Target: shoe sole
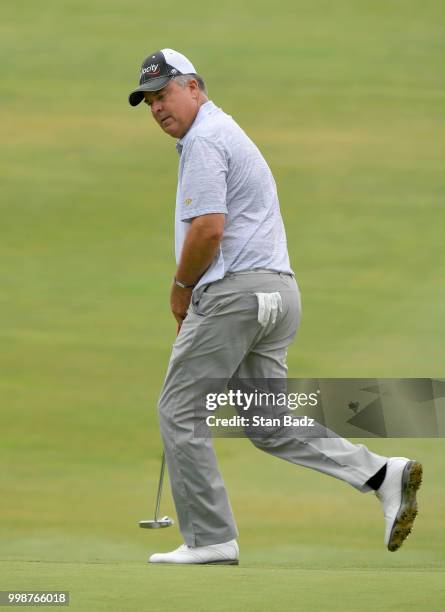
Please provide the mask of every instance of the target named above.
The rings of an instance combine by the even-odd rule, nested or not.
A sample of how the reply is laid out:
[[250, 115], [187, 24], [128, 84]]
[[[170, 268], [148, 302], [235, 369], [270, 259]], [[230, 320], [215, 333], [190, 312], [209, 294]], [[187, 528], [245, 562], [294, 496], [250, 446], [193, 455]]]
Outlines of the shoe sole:
[[423, 469], [421, 464], [415, 461], [409, 461], [405, 466], [402, 477], [402, 500], [392, 528], [388, 544], [388, 550], [392, 552], [397, 551], [410, 533], [418, 511], [416, 494], [421, 485]]
[[216, 561], [212, 561], [199, 563], [200, 562], [194, 563], [189, 563], [155, 562], [149, 562], [149, 564], [158, 565], [176, 565], [174, 566], [183, 565], [199, 565], [197, 566], [204, 565], [239, 565], [239, 560], [221, 560]]

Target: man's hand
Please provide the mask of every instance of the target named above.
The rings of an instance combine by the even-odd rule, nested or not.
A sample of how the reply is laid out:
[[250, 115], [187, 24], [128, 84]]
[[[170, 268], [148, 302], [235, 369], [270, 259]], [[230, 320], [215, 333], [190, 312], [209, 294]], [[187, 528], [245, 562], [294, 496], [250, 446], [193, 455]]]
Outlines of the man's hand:
[[186, 315], [190, 302], [192, 293], [192, 289], [187, 289], [179, 287], [174, 283], [173, 283], [171, 291], [170, 300], [171, 310], [178, 324], [178, 332]]

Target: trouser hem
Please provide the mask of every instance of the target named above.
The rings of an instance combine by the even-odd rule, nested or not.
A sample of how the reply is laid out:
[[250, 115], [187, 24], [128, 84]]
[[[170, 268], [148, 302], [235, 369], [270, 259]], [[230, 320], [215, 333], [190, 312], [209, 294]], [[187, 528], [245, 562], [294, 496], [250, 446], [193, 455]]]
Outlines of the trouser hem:
[[203, 534], [185, 537], [184, 536], [184, 540], [187, 546], [194, 547], [205, 546], [225, 543], [237, 538], [238, 534], [237, 530], [228, 529], [227, 531], [222, 533], [217, 536], [213, 534]]

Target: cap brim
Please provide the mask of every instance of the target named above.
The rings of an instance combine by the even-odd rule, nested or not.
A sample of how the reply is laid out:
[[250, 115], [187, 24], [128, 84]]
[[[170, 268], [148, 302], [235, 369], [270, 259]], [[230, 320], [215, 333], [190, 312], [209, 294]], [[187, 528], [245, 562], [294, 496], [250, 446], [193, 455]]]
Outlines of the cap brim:
[[158, 91], [167, 85], [169, 81], [174, 77], [170, 76], [163, 76], [151, 79], [131, 92], [129, 96], [129, 101], [130, 105], [135, 106], [139, 104], [144, 98], [144, 92], [153, 91]]

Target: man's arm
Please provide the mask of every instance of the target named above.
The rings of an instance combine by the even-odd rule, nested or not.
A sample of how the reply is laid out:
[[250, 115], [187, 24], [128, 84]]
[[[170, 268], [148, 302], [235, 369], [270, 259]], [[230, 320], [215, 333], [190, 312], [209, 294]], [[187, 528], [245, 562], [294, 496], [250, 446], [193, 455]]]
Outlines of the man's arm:
[[[212, 262], [219, 247], [223, 235], [225, 215], [221, 213], [214, 213], [195, 217], [192, 221], [184, 242], [179, 263], [175, 275], [178, 281], [186, 285], [195, 285]], [[172, 312], [180, 327], [185, 317], [191, 299], [192, 289], [184, 289], [173, 283], [170, 300]]]

